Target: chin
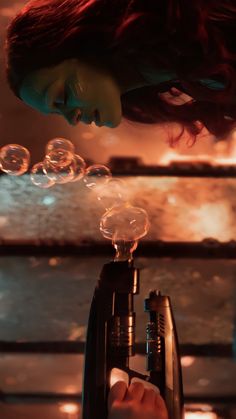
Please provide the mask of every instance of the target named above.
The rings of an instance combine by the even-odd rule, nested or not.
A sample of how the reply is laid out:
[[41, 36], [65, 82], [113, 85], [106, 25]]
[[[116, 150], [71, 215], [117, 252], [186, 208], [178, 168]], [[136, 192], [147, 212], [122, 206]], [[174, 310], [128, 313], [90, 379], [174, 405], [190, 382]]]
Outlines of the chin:
[[110, 123], [106, 123], [103, 125], [109, 128], [116, 128], [119, 124], [120, 123], [116, 124], [112, 123], [108, 122]]
[[107, 127], [108, 126], [111, 128], [115, 128], [119, 126], [121, 122], [121, 118], [118, 119], [118, 120], [108, 123]]

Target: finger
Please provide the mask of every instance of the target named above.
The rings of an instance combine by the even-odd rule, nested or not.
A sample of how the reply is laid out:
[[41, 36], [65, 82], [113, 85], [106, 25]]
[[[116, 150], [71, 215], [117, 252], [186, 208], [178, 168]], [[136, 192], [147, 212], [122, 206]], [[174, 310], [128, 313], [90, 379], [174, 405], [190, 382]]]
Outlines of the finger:
[[141, 379], [137, 377], [134, 377], [131, 379], [131, 383], [136, 382], [141, 382], [144, 386], [145, 389], [152, 389], [158, 394], [160, 394], [159, 388], [155, 385], [148, 381]]
[[160, 417], [160, 419], [168, 419], [168, 412], [166, 406], [166, 405], [163, 399], [160, 395], [156, 395], [155, 404], [156, 408], [159, 413]]
[[171, 86], [170, 91], [173, 96], [180, 96], [182, 93], [180, 90], [174, 87], [172, 87]]
[[152, 389], [145, 389], [143, 397], [141, 401], [143, 405], [144, 404], [150, 406], [154, 406], [155, 404], [156, 396], [156, 392]]
[[125, 401], [130, 401], [132, 400], [141, 401], [142, 398], [144, 393], [144, 386], [142, 383], [138, 382], [131, 383], [126, 394]]
[[108, 397], [108, 409], [110, 410], [115, 400], [118, 401], [122, 401], [124, 398], [126, 394], [127, 390], [127, 386], [125, 382], [123, 381], [117, 381], [111, 388]]

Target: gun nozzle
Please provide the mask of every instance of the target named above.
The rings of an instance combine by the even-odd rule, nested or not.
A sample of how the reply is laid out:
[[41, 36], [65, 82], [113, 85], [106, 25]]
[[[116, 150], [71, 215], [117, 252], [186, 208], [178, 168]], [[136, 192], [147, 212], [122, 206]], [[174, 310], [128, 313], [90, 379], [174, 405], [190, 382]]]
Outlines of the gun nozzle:
[[159, 290], [150, 290], [149, 295], [151, 296], [149, 297], [161, 296], [161, 291]]

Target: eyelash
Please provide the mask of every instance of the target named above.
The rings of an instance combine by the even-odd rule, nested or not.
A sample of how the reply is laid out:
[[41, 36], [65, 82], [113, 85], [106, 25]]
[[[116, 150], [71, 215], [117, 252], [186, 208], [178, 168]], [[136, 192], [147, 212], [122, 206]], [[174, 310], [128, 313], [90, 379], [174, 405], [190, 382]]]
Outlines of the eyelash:
[[59, 99], [58, 103], [57, 100], [55, 101], [54, 106], [58, 109], [60, 110], [60, 107], [63, 106], [63, 107], [67, 105], [68, 97], [68, 93], [66, 89], [64, 92], [63, 98], [63, 102]]

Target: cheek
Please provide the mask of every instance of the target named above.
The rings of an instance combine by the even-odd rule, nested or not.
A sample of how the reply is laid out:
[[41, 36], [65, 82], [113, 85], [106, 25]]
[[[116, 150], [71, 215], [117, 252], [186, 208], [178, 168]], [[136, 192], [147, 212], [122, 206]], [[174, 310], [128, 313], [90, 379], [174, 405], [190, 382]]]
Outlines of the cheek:
[[97, 92], [97, 98], [100, 102], [102, 104], [108, 108], [115, 109], [119, 110], [121, 106], [120, 92], [117, 85], [116, 84], [111, 78], [107, 78], [102, 80], [99, 90]]

